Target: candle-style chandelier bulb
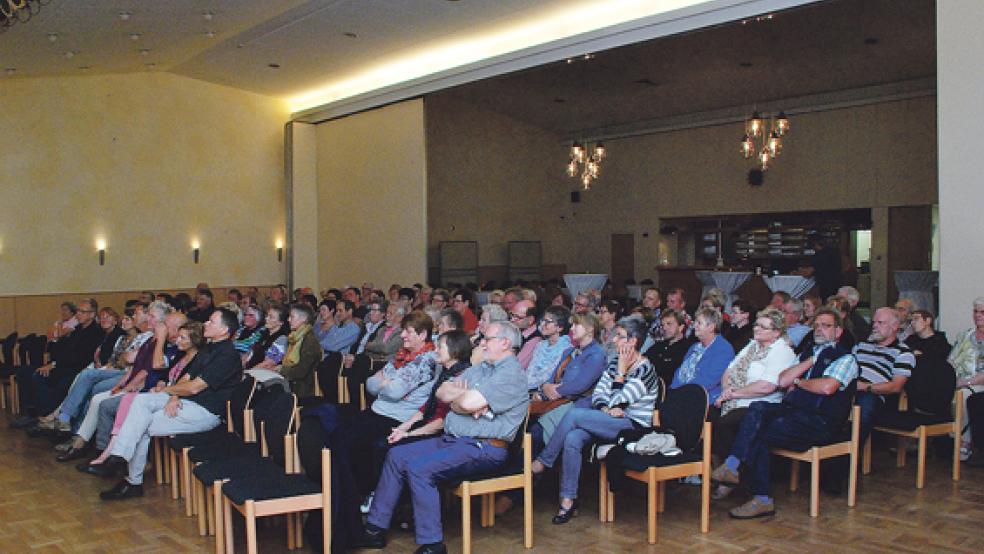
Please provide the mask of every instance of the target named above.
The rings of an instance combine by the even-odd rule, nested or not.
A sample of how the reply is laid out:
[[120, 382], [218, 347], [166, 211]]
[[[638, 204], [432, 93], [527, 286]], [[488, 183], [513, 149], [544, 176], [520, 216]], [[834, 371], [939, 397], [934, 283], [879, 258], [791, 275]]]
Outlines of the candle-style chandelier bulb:
[[777, 157], [780, 153], [782, 149], [782, 144], [780, 136], [777, 130], [772, 132], [769, 139], [767, 143], [767, 147], [769, 151], [772, 158]]
[[769, 162], [771, 161], [772, 157], [770, 150], [766, 147], [759, 152], [758, 158], [762, 172], [767, 171]]
[[595, 145], [593, 152], [593, 156], [592, 156], [594, 160], [599, 162], [605, 158], [607, 153], [604, 144], [600, 142]]
[[758, 137], [762, 134], [764, 126], [764, 120], [760, 112], [754, 111], [747, 125], [747, 134], [753, 137]]
[[742, 139], [740, 145], [740, 153], [744, 159], [750, 159], [755, 153], [755, 145], [753, 141], [749, 135], [745, 134]]
[[774, 126], [774, 130], [780, 137], [784, 135], [789, 129], [789, 121], [784, 111], [780, 111], [775, 121]]
[[585, 158], [585, 152], [583, 147], [580, 143], [575, 141], [571, 147], [571, 157], [579, 163], [583, 163]]
[[577, 175], [578, 169], [576, 160], [572, 158], [567, 166], [567, 175], [570, 177], [574, 177]]

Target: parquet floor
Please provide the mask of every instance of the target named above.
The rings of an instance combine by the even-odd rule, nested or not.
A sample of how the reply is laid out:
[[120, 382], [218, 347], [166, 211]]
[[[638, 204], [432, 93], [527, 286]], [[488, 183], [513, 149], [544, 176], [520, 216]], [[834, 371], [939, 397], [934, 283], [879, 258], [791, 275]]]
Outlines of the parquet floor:
[[[808, 517], [809, 486], [789, 494], [783, 477], [776, 475], [777, 516], [767, 519], [742, 522], [730, 520], [725, 511], [741, 501], [741, 497], [712, 505], [711, 532], [703, 536], [698, 530], [699, 488], [676, 484], [669, 485], [666, 512], [660, 515], [659, 545], [645, 544], [645, 491], [643, 486], [617, 499], [615, 524], [601, 524], [597, 518], [597, 475], [587, 474], [582, 482], [583, 505], [581, 515], [563, 527], [549, 523], [556, 508], [556, 480], [548, 476], [535, 493], [534, 553], [684, 552], [815, 552], [829, 554], [842, 552], [981, 553], [984, 549], [984, 470], [965, 467], [960, 483], [950, 481], [948, 461], [934, 458], [929, 459], [926, 489], [915, 490], [915, 460], [902, 470], [894, 468], [894, 456], [884, 448], [876, 448], [874, 472], [862, 480], [856, 509], [846, 508], [846, 497], [822, 496], [820, 518]], [[169, 490], [148, 480], [145, 497], [118, 503], [102, 503], [97, 494], [113, 482], [77, 473], [72, 465], [55, 463], [50, 443], [7, 428], [7, 415], [0, 415], [0, 553], [153, 553], [210, 552], [215, 548], [210, 538], [198, 537], [195, 520], [183, 517], [183, 507], [170, 499]], [[475, 553], [522, 553], [522, 514], [517, 510], [498, 518], [492, 530], [479, 527], [477, 505], [474, 510], [473, 547]], [[286, 552], [286, 536], [281, 521], [259, 527], [260, 552]], [[455, 500], [445, 515], [447, 544], [452, 552], [460, 552], [460, 508]], [[394, 530], [387, 552], [412, 552], [415, 547], [411, 534]], [[236, 527], [237, 551], [244, 551], [244, 532]]]

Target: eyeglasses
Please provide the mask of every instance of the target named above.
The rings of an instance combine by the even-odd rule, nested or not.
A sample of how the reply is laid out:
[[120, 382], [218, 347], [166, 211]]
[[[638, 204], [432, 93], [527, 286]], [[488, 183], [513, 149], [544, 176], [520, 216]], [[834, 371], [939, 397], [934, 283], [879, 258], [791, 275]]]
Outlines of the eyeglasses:
[[518, 320], [527, 317], [527, 315], [523, 314], [510, 313], [509, 315], [509, 319], [512, 320]]
[[584, 308], [589, 307], [589, 304], [585, 302], [575, 302], [574, 304], [575, 306]]
[[767, 331], [776, 330], [774, 327], [767, 327], [763, 325], [756, 323], [752, 327], [755, 328], [765, 330]]
[[557, 321], [553, 319], [548, 318], [544, 318], [541, 320], [541, 324], [545, 325], [547, 324], [551, 324], [556, 325]]

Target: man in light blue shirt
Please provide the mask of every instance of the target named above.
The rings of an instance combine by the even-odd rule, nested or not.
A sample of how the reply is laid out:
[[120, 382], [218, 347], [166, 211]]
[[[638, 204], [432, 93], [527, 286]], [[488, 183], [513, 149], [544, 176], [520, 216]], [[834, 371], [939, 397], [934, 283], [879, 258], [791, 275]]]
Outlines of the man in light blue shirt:
[[348, 300], [337, 300], [333, 312], [329, 304], [329, 311], [334, 323], [326, 330], [322, 330], [320, 325], [316, 325], [314, 329], [325, 355], [331, 352], [338, 352], [342, 354], [348, 354], [352, 346], [357, 340], [361, 330], [359, 325], [352, 321], [352, 314], [355, 307], [354, 303]]
[[784, 303], [783, 308], [787, 325], [787, 334], [794, 348], [798, 346], [811, 329], [810, 327], [802, 323], [803, 311], [803, 304], [801, 300], [793, 298]]

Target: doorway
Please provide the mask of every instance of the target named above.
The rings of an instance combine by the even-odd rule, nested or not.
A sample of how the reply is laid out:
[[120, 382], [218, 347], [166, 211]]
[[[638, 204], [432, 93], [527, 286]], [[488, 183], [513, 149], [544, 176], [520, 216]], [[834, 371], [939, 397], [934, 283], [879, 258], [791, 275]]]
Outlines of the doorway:
[[634, 234], [611, 234], [611, 264], [610, 279], [615, 290], [622, 290], [627, 279], [634, 279], [635, 260], [634, 259]]

